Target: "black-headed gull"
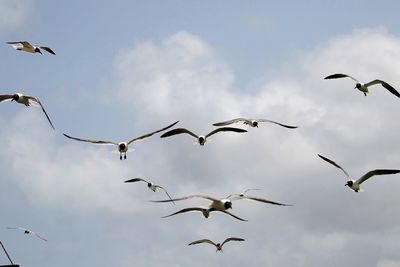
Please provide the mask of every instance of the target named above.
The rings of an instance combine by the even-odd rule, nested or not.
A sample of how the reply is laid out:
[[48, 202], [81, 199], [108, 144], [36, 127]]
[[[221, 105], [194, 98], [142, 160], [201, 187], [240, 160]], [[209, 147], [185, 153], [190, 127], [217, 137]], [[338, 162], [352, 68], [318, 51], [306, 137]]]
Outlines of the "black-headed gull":
[[165, 218], [173, 216], [181, 213], [190, 212], [196, 211], [201, 212], [204, 218], [209, 218], [211, 212], [216, 211], [224, 213], [229, 215], [233, 217], [238, 220], [243, 221], [248, 221], [246, 220], [241, 218], [225, 210], [218, 210], [213, 208], [205, 207], [189, 207], [191, 208], [186, 208], [171, 214], [166, 216], [161, 217], [164, 218]]
[[7, 44], [11, 44], [13, 48], [17, 50], [22, 51], [33, 53], [38, 53], [42, 54], [41, 49], [45, 50], [46, 51], [51, 54], [56, 55], [53, 50], [46, 46], [38, 45], [33, 45], [31, 44], [27, 41], [14, 41], [12, 42], [7, 42]]
[[165, 133], [160, 136], [162, 138], [168, 137], [179, 134], [188, 134], [192, 136], [197, 139], [199, 144], [202, 146], [206, 143], [206, 139], [212, 135], [217, 133], [220, 132], [228, 132], [226, 131], [240, 133], [247, 132], [247, 130], [242, 129], [238, 128], [228, 127], [222, 127], [214, 130], [206, 135], [197, 135], [190, 131], [184, 128], [177, 128], [169, 131]]
[[142, 140], [162, 131], [168, 129], [178, 123], [180, 121], [177, 121], [172, 124], [168, 126], [150, 133], [137, 137], [127, 142], [114, 142], [110, 141], [94, 140], [84, 139], [70, 136], [64, 133], [63, 135], [68, 138], [79, 141], [93, 143], [93, 144], [108, 145], [116, 145], [118, 149], [118, 151], [120, 155], [120, 160], [125, 159], [126, 159], [126, 154], [128, 151], [128, 145], [129, 145], [134, 142], [140, 140]]
[[197, 244], [206, 243], [213, 245], [216, 247], [216, 252], [220, 251], [223, 252], [222, 248], [225, 243], [232, 241], [245, 241], [245, 239], [235, 237], [231, 237], [226, 239], [221, 243], [215, 243], [212, 241], [208, 239], [202, 239], [195, 241], [192, 242], [187, 245], [193, 245]]
[[226, 198], [222, 199], [218, 199], [204, 195], [191, 195], [184, 197], [165, 200], [152, 201], [152, 202], [163, 203], [174, 201], [180, 201], [189, 199], [194, 198], [200, 198], [205, 199], [211, 201], [211, 203], [207, 206], [209, 207], [197, 207], [187, 208], [166, 216], [163, 217], [168, 217], [181, 213], [193, 211], [198, 211], [202, 212], [203, 216], [206, 218], [210, 217], [209, 216], [211, 211], [218, 211], [226, 213], [235, 218], [239, 220], [246, 221], [246, 220], [240, 218], [226, 211], [226, 210], [231, 209], [232, 209], [232, 202], [230, 199]]
[[44, 238], [36, 233], [29, 229], [24, 228], [20, 227], [6, 227], [9, 229], [15, 229], [23, 231], [24, 234], [32, 234], [41, 239], [42, 240], [47, 242], [48, 240]]
[[216, 123], [212, 124], [215, 126], [224, 126], [229, 125], [234, 123], [243, 122], [243, 124], [248, 125], [252, 127], [258, 127], [260, 122], [267, 122], [275, 124], [286, 128], [292, 129], [299, 128], [296, 126], [292, 126], [279, 123], [275, 121], [264, 119], [253, 119], [239, 118], [238, 118], [230, 120]]
[[341, 169], [348, 179], [348, 180], [345, 185], [346, 186], [347, 186], [356, 192], [360, 192], [360, 185], [365, 181], [371, 177], [377, 175], [384, 175], [395, 174], [400, 172], [400, 170], [386, 169], [378, 169], [370, 171], [365, 174], [360, 178], [357, 180], [352, 179], [348, 173], [339, 165], [333, 161], [319, 154], [318, 155], [319, 157], [329, 163], [340, 169]]
[[150, 182], [142, 178], [132, 178], [134, 179], [130, 179], [123, 182], [126, 183], [140, 182], [144, 182], [146, 183], [148, 188], [154, 192], [159, 188], [163, 190], [171, 201], [175, 204], [174, 202], [164, 187], [161, 186]]
[[330, 79], [345, 78], [347, 77], [351, 79], [356, 82], [356, 85], [354, 89], [358, 89], [359, 91], [363, 92], [366, 97], [368, 92], [369, 94], [368, 87], [369, 87], [376, 84], [380, 84], [386, 89], [393, 94], [398, 97], [400, 97], [400, 93], [394, 88], [390, 85], [384, 81], [377, 79], [374, 80], [363, 84], [353, 77], [349, 75], [338, 73], [337, 74], [333, 74], [326, 77], [323, 79]]
[[4, 94], [0, 95], [0, 102], [10, 101], [14, 101], [20, 104], [22, 104], [26, 106], [36, 106], [41, 108], [48, 120], [52, 128], [55, 129], [48, 115], [39, 99], [37, 97], [25, 95], [21, 93], [16, 93], [14, 94]]

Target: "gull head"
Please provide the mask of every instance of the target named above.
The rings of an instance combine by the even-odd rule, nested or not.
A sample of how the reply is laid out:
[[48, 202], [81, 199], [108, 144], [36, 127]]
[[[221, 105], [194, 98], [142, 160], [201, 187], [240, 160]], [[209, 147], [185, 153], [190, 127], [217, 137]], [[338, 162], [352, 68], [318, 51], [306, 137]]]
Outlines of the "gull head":
[[127, 152], [128, 148], [128, 147], [126, 142], [122, 142], [118, 144], [118, 148], [119, 152]]
[[34, 51], [36, 52], [34, 53], [38, 53], [42, 54], [42, 53], [38, 47], [36, 47]]
[[361, 88], [361, 84], [359, 83], [357, 83], [354, 89], [360, 89]]
[[254, 120], [251, 122], [251, 126], [253, 127], [257, 127], [258, 129], [258, 122]]
[[12, 97], [11, 101], [18, 101], [20, 97], [19, 94], [14, 94]]
[[354, 181], [352, 180], [348, 180], [345, 185], [346, 186], [352, 187], [354, 183]]
[[225, 209], [232, 209], [232, 204], [231, 200], [224, 200], [224, 203], [223, 204]]
[[199, 144], [203, 146], [205, 144], [206, 140], [205, 136], [199, 136], [198, 139]]
[[153, 191], [154, 193], [156, 191], [156, 187], [151, 183], [148, 183], [147, 185], [149, 189]]

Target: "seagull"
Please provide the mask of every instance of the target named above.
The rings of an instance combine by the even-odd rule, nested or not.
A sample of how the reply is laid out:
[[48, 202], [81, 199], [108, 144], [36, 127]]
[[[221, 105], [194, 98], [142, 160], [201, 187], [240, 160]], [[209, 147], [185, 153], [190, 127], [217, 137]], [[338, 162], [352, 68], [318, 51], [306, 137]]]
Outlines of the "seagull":
[[368, 92], [369, 94], [368, 87], [376, 84], [380, 84], [386, 89], [393, 94], [398, 97], [400, 97], [400, 93], [394, 88], [390, 85], [384, 81], [377, 79], [374, 80], [367, 83], [363, 84], [353, 77], [349, 75], [343, 74], [337, 73], [339, 74], [333, 74], [326, 77], [323, 79], [332, 79], [343, 78], [347, 77], [355, 81], [356, 85], [354, 89], [358, 89], [359, 91], [363, 92], [366, 97]]
[[259, 123], [262, 122], [267, 122], [279, 125], [286, 128], [292, 129], [299, 128], [296, 126], [292, 126], [279, 123], [271, 120], [263, 119], [251, 119], [241, 118], [237, 118], [235, 119], [234, 119], [222, 122], [215, 123], [212, 125], [217, 126], [224, 126], [229, 125], [234, 123], [243, 122], [243, 124], [248, 125], [252, 127], [256, 127], [258, 128]]
[[214, 245], [216, 248], [217, 249], [216, 252], [220, 251], [223, 252], [222, 248], [224, 244], [230, 241], [245, 241], [245, 239], [235, 237], [231, 237], [226, 239], [221, 243], [217, 243], [217, 244], [212, 241], [208, 239], [203, 239], [195, 241], [192, 242], [188, 244], [188, 246], [202, 243], [208, 243]]
[[247, 189], [243, 192], [238, 194], [232, 194], [226, 197], [228, 199], [232, 200], [236, 200], [247, 199], [265, 203], [268, 204], [283, 206], [290, 206], [292, 205], [276, 202], [262, 198], [251, 196], [246, 195], [246, 194], [248, 191], [261, 190], [259, 189]]
[[248, 221], [246, 220], [241, 218], [225, 210], [219, 210], [214, 208], [206, 207], [192, 207], [190, 208], [186, 208], [179, 211], [166, 216], [161, 217], [164, 218], [166, 218], [174, 215], [187, 212], [198, 211], [202, 212], [204, 218], [209, 218], [212, 211], [217, 211], [222, 212], [231, 216], [241, 221]]
[[48, 240], [44, 238], [32, 231], [28, 229], [20, 227], [6, 227], [9, 229], [15, 229], [23, 231], [24, 234], [32, 234], [41, 239], [42, 239], [42, 240], [47, 242]]
[[228, 127], [222, 127], [214, 130], [206, 135], [201, 135], [199, 136], [188, 130], [184, 128], [178, 128], [168, 131], [159, 137], [163, 138], [179, 134], [184, 134], [182, 133], [188, 134], [198, 139], [198, 143], [202, 146], [206, 143], [206, 139], [212, 135], [219, 132], [227, 131], [240, 133], [247, 132], [247, 130], [242, 129], [238, 128]]
[[342, 170], [346, 176], [347, 176], [348, 180], [345, 186], [347, 186], [356, 192], [360, 192], [360, 185], [365, 181], [371, 177], [375, 175], [382, 175], [395, 174], [400, 172], [400, 170], [384, 169], [378, 169], [370, 171], [365, 174], [360, 178], [357, 180], [353, 180], [347, 172], [339, 165], [333, 161], [319, 154], [318, 155], [319, 157], [338, 168]]
[[120, 160], [125, 159], [126, 159], [126, 154], [128, 151], [128, 145], [129, 145], [134, 142], [140, 140], [147, 138], [157, 133], [165, 130], [173, 126], [179, 122], [180, 121], [177, 121], [172, 124], [166, 127], [156, 131], [137, 137], [127, 142], [117, 142], [107, 141], [95, 140], [83, 139], [70, 136], [64, 133], [63, 135], [68, 138], [79, 141], [87, 142], [96, 144], [107, 145], [115, 145], [118, 147], [118, 151], [120, 155]]
[[253, 188], [251, 189], [247, 189], [242, 192], [238, 194], [232, 194], [226, 197], [228, 198], [228, 199], [233, 196], [245, 197], [244, 196], [245, 194], [250, 191], [258, 191], [262, 189]]
[[22, 51], [33, 53], [38, 53], [42, 54], [41, 49], [42, 49], [46, 51], [51, 54], [56, 55], [53, 50], [48, 47], [39, 45], [32, 45], [27, 41], [15, 41], [11, 42], [7, 42], [7, 44], [11, 44], [13, 48], [17, 50]]
[[248, 221], [243, 219], [242, 219], [226, 211], [226, 210], [231, 209], [232, 209], [232, 202], [231, 200], [227, 198], [223, 199], [218, 199], [203, 195], [190, 195], [188, 196], [179, 198], [164, 200], [152, 201], [150, 202], [163, 203], [174, 201], [179, 201], [194, 198], [201, 198], [206, 199], [211, 201], [211, 202], [208, 207], [196, 207], [183, 209], [179, 211], [169, 215], [162, 217], [164, 218], [172, 216], [181, 213], [193, 211], [198, 211], [202, 212], [203, 216], [207, 219], [210, 215], [210, 211], [219, 211], [228, 214], [233, 217], [239, 220], [244, 221]]
[[172, 201], [174, 205], [175, 203], [172, 199], [168, 193], [162, 186], [149, 182], [144, 179], [140, 178], [135, 178], [128, 180], [124, 181], [124, 183], [139, 182], [143, 182], [147, 183], [147, 187], [154, 192], [159, 188], [163, 190], [171, 201]]
[[20, 104], [24, 104], [25, 106], [29, 106], [31, 105], [36, 106], [41, 108], [48, 120], [54, 131], [55, 129], [48, 115], [40, 101], [37, 97], [32, 96], [24, 95], [21, 93], [16, 93], [14, 94], [6, 94], [0, 95], [0, 102], [10, 101], [14, 101]]

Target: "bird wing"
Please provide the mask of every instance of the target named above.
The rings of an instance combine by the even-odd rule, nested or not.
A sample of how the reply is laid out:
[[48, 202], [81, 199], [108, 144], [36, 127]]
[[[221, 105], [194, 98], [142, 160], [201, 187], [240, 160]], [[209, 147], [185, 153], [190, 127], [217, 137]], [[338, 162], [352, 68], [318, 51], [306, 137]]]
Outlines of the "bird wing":
[[400, 170], [382, 169], [375, 169], [377, 170], [370, 171], [357, 180], [356, 183], [360, 184], [362, 183], [371, 177], [375, 175], [382, 175], [395, 174], [400, 172]]
[[397, 96], [398, 97], [400, 97], [400, 93], [397, 90], [387, 83], [381, 80], [377, 79], [375, 80], [374, 80], [365, 84], [365, 86], [369, 87], [370, 86], [377, 84], [381, 84], [382, 86], [393, 94]]
[[53, 129], [54, 131], [55, 129], [55, 128], [48, 115], [42, 104], [38, 98], [31, 96], [26, 96], [27, 100], [28, 98], [29, 103], [34, 105], [38, 105], [40, 106], [42, 110], [49, 122]]
[[56, 55], [54, 51], [48, 47], [44, 46], [42, 46], [38, 45], [39, 48], [44, 50], [48, 52], [49, 53], [54, 54], [52, 55]]
[[180, 121], [177, 121], [172, 124], [168, 126], [153, 132], [143, 135], [139, 137], [137, 137], [133, 139], [128, 142], [128, 145], [135, 141], [147, 138], [157, 133], [165, 130], [170, 128], [179, 122]]
[[186, 208], [171, 214], [166, 216], [161, 217], [164, 218], [165, 218], [173, 216], [178, 214], [187, 212], [198, 211], [202, 212], [204, 208], [197, 207], [194, 207], [190, 208]]
[[197, 135], [190, 131], [184, 128], [177, 128], [172, 130], [171, 130], [161, 135], [160, 137], [163, 138], [179, 134], [181, 134], [185, 133], [190, 135], [196, 138], [197, 140], [198, 136]]
[[42, 239], [42, 240], [47, 242], [48, 240], [39, 235], [34, 232], [31, 231], [31, 233], [35, 235], [37, 237], [41, 239]]
[[21, 43], [24, 47], [33, 49], [34, 47], [27, 41], [22, 41], [18, 42]]
[[13, 41], [11, 42], [5, 42], [8, 44], [20, 44], [25, 47], [28, 48], [33, 49], [34, 47], [27, 41]]
[[244, 194], [250, 191], [257, 191], [262, 189], [252, 188], [254, 189], [248, 189], [244, 190], [243, 194]]
[[149, 182], [141, 178], [132, 178], [134, 179], [130, 179], [123, 182], [126, 183], [137, 182], [142, 181], [147, 183]]
[[257, 122], [267, 122], [279, 125], [286, 128], [293, 129], [298, 128], [298, 126], [292, 126], [279, 123], [275, 121], [264, 119], [256, 119]]
[[319, 154], [318, 155], [318, 156], [329, 163], [342, 170], [346, 176], [350, 179], [350, 175], [339, 165], [333, 161]]
[[246, 132], [248, 131], [243, 129], [231, 127], [220, 127], [222, 128], [218, 128], [214, 130], [205, 136], [206, 138], [216, 133], [223, 131], [228, 131], [241, 133]]
[[117, 143], [109, 141], [94, 140], [84, 139], [79, 138], [70, 136], [64, 133], [63, 134], [64, 136], [71, 139], [79, 141], [88, 142], [96, 144], [100, 144], [109, 145], [113, 144], [114, 145], [118, 145]]
[[232, 241], [245, 241], [245, 239], [233, 237], [231, 237], [226, 239], [225, 240], [221, 245], [221, 247], [226, 243]]
[[6, 42], [6, 44], [22, 44], [22, 42], [20, 41], [9, 41], [11, 42]]
[[213, 245], [217, 247], [217, 245], [212, 241], [208, 239], [199, 239], [201, 240], [194, 241], [188, 244], [189, 245], [191, 245], [203, 243], [208, 243]]
[[237, 198], [239, 199], [243, 199], [243, 198], [257, 201], [269, 204], [284, 206], [292, 206], [288, 204], [284, 204], [282, 203], [276, 202], [262, 198], [251, 196], [245, 196], [242, 198]]
[[219, 201], [216, 199], [208, 196], [202, 195], [189, 195], [189, 196], [178, 198], [165, 200], [151, 201], [152, 202], [162, 203], [174, 201], [179, 201], [188, 199], [193, 198], [202, 198], [207, 199], [211, 201]]
[[5, 94], [4, 95], [0, 95], [0, 102], [7, 101], [11, 101], [13, 96], [14, 95]]
[[217, 126], [223, 126], [228, 125], [239, 122], [245, 121], [250, 122], [250, 120], [243, 118], [237, 118], [235, 119], [234, 119], [226, 121], [215, 123], [212, 125]]
[[27, 230], [27, 229], [20, 227], [7, 227], [7, 229], [14, 229], [23, 230], [23, 231]]
[[241, 221], [248, 221], [246, 220], [241, 218], [227, 211], [214, 209], [215, 208], [211, 208], [210, 211], [210, 212], [213, 211], [217, 211], [225, 213]]
[[260, 189], [247, 189], [243, 191], [244, 192], [240, 194], [236, 194], [238, 193], [229, 195], [226, 197], [228, 199], [234, 197], [237, 199], [241, 198], [241, 195], [244, 194], [243, 195], [250, 191], [257, 190], [262, 190]]
[[174, 201], [169, 194], [165, 188], [159, 185], [155, 185], [157, 184], [153, 185], [157, 188], [159, 188], [163, 190], [168, 197], [171, 202], [175, 205], [175, 202]]
[[326, 77], [323, 79], [332, 79], [343, 78], [347, 77], [350, 78], [356, 82], [359, 83], [359, 81], [353, 77], [349, 75], [337, 73], [338, 74], [333, 74]]

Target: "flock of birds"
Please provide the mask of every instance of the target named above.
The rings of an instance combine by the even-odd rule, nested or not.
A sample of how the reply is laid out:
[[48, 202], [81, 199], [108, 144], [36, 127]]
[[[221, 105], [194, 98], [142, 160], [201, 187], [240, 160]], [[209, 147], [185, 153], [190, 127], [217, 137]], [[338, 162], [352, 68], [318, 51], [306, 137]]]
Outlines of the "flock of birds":
[[[101, 145], [115, 145], [120, 156], [120, 160], [125, 159], [128, 151], [128, 147], [134, 142], [148, 138], [158, 133], [165, 132], [159, 136], [163, 138], [184, 134], [194, 137], [200, 146], [204, 146], [208, 138], [213, 135], [222, 132], [244, 133], [248, 130], [228, 126], [232, 124], [239, 123], [253, 127], [259, 127], [259, 123], [265, 122], [275, 124], [290, 129], [295, 129], [297, 126], [286, 125], [275, 121], [264, 119], [257, 119], [237, 118], [231, 120], [215, 123], [212, 125], [219, 127], [204, 135], [199, 135], [185, 128], [178, 128], [169, 130], [179, 122], [179, 120], [165, 127], [132, 139], [126, 142], [119, 142], [78, 138], [64, 133], [63, 135], [67, 138], [77, 141]], [[169, 217], [188, 212], [200, 212], [205, 218], [209, 218], [211, 212], [221, 212], [241, 221], [248, 221], [231, 213], [227, 210], [232, 209], [232, 201], [241, 200], [245, 199], [273, 205], [284, 206], [292, 206], [288, 204], [272, 201], [264, 198], [248, 195], [248, 191], [256, 191], [261, 189], [247, 189], [241, 193], [237, 194], [232, 194], [222, 199], [197, 194], [176, 198], [172, 198], [164, 187], [141, 178], [135, 178], [124, 181], [126, 183], [146, 183], [148, 188], [154, 192], [158, 189], [163, 190], [169, 199], [154, 201], [151, 201], [155, 203], [173, 203], [195, 198], [209, 200], [209, 206], [203, 207], [198, 206], [185, 208], [163, 217], [164, 218]], [[357, 192], [361, 190], [360, 185], [368, 179], [377, 175], [386, 175], [399, 173], [400, 170], [390, 169], [376, 169], [368, 172], [360, 178], [355, 180], [338, 164], [332, 160], [324, 156], [317, 154], [321, 159], [340, 169], [344, 173], [347, 178], [346, 186]], [[25, 95], [21, 93], [0, 94], [0, 102], [11, 101], [28, 106], [36, 106], [41, 108], [52, 128], [55, 130], [54, 126], [43, 106], [41, 102], [37, 97]], [[353, 77], [345, 74], [338, 73], [327, 76], [323, 79], [328, 79], [349, 78], [356, 82], [355, 88], [362, 92], [366, 96], [369, 91], [369, 87], [379, 84], [384, 88], [394, 95], [400, 98], [399, 92], [390, 85], [384, 81], [377, 79], [363, 84]], [[42, 54], [41, 49], [49, 53], [55, 55], [54, 51], [47, 46], [37, 45], [33, 45], [26, 41], [18, 41], [16, 42], [8, 42], [14, 49], [31, 53], [38, 53]], [[191, 242], [187, 245], [192, 245], [204, 243], [210, 244], [216, 247], [216, 251], [221, 251], [224, 244], [233, 241], [244, 241], [244, 238], [233, 237], [229, 237], [221, 243], [215, 243], [208, 239], [202, 239]], [[20, 227], [8, 227], [8, 229], [13, 229], [20, 230], [26, 234], [32, 234], [44, 241], [48, 240], [28, 229]]]

